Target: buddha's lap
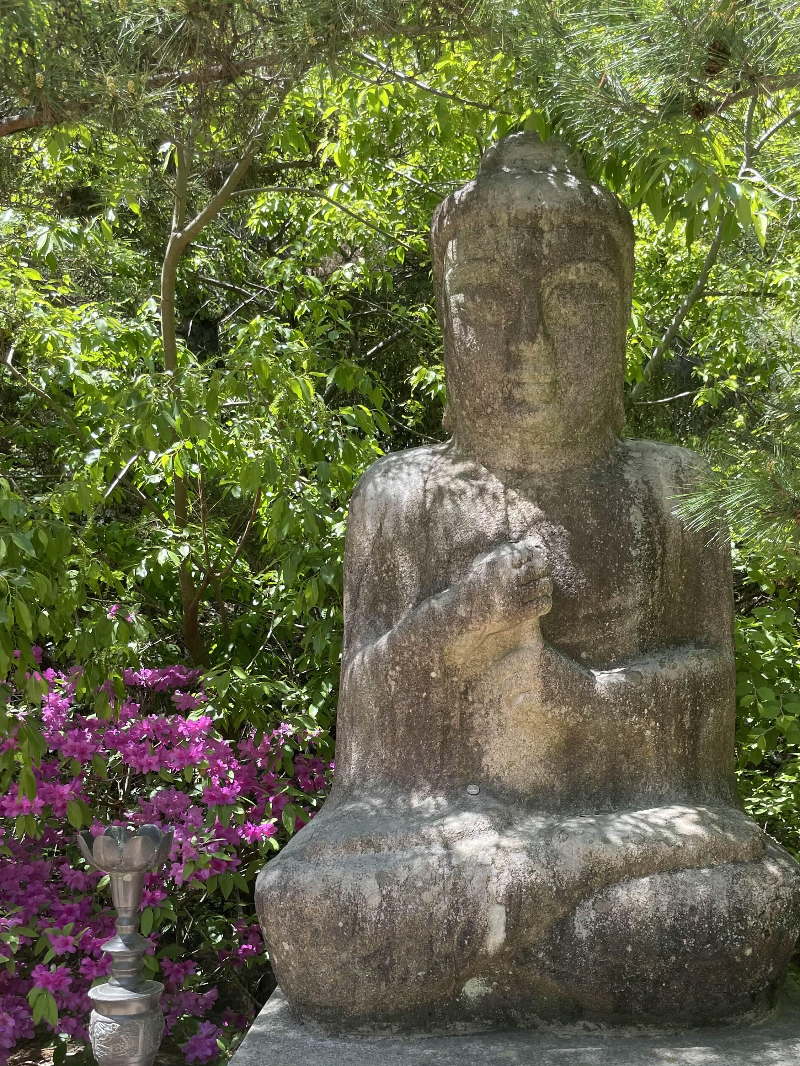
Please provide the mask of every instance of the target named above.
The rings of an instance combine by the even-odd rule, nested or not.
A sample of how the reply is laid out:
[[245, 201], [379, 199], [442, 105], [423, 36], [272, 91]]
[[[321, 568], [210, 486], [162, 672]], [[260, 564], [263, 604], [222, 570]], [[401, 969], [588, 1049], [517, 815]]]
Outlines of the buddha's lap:
[[[279, 934], [268, 946], [280, 982], [310, 1018], [337, 1026], [335, 1013], [345, 987], [353, 1020], [379, 1012], [388, 1019], [395, 989], [405, 1005], [397, 1023], [415, 1028], [418, 1008], [433, 1009], [444, 1021], [478, 1019], [482, 1005], [465, 1001], [460, 986], [487, 989], [485, 1008], [512, 1009], [523, 1021], [526, 1010], [548, 1017], [550, 995], [554, 1019], [573, 1009], [589, 1018], [596, 984], [619, 1016], [648, 1012], [690, 1020], [694, 999], [719, 967], [735, 966], [735, 985], [714, 991], [713, 1012], [721, 1018], [754, 1005], [768, 1006], [773, 988], [789, 958], [800, 918], [800, 875], [794, 862], [739, 811], [692, 808], [654, 810], [560, 819], [529, 818], [491, 831], [483, 824], [470, 832], [462, 814], [429, 819], [428, 832], [414, 842], [386, 832], [345, 839], [323, 824], [303, 842], [301, 833], [276, 864], [262, 873], [257, 890], [259, 912]], [[321, 916], [337, 931], [321, 960], [307, 943], [306, 914]]]
[[414, 891], [414, 882], [448, 883], [468, 892], [476, 871], [489, 871], [496, 889], [506, 891], [577, 891], [579, 895], [623, 879], [676, 870], [761, 860], [766, 837], [757, 825], [736, 808], [672, 805], [640, 810], [557, 816], [534, 812], [484, 796], [469, 797], [467, 804], [441, 798], [412, 805], [373, 797], [340, 801], [323, 810], [284, 850], [280, 864], [268, 865], [266, 875], [301, 883], [315, 870], [325, 882], [329, 876], [346, 880], [357, 894], [359, 881], [380, 880], [394, 892]]

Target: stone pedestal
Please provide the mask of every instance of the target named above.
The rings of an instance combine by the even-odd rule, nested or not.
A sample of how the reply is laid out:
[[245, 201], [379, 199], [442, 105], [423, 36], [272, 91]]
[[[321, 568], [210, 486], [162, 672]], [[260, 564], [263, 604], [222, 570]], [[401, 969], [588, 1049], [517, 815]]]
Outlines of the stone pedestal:
[[629, 1031], [582, 1031], [577, 1027], [553, 1031], [520, 1031], [426, 1038], [340, 1039], [325, 1036], [295, 1021], [284, 995], [279, 988], [268, 1001], [234, 1057], [230, 1066], [307, 1066], [314, 1062], [329, 1066], [500, 1066], [505, 1063], [520, 1066], [709, 1066], [796, 1066], [800, 1059], [800, 988], [792, 982], [784, 991], [777, 1011], [765, 1021], [753, 1027], [701, 1030], [686, 1034], [654, 1036]]

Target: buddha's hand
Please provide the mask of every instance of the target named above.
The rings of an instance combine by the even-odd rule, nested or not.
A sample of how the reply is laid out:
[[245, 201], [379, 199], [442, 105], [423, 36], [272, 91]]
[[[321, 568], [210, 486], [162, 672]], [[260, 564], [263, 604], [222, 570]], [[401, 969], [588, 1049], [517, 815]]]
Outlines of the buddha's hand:
[[513, 543], [504, 543], [474, 560], [467, 581], [478, 600], [493, 613], [516, 618], [534, 618], [548, 614], [552, 605], [552, 585], [550, 561], [545, 547], [540, 537], [532, 536]]

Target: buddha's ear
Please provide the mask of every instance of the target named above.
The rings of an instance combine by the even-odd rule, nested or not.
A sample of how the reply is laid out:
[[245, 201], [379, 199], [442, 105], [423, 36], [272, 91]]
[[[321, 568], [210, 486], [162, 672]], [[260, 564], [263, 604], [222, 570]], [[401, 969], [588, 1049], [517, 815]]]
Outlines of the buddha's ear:
[[455, 428], [455, 420], [450, 406], [446, 401], [445, 404], [442, 420], [442, 426], [447, 433], [452, 434]]

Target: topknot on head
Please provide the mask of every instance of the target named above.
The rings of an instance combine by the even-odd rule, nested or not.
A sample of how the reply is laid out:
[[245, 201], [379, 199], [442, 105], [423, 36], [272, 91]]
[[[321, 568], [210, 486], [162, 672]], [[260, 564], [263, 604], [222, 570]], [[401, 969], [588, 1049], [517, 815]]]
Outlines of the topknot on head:
[[634, 237], [632, 220], [627, 209], [615, 195], [590, 179], [579, 156], [562, 142], [552, 138], [544, 142], [534, 132], [521, 132], [507, 137], [492, 145], [483, 155], [476, 178], [448, 196], [435, 210], [431, 224], [430, 243], [435, 285], [440, 286], [445, 252], [451, 238], [461, 227], [477, 225], [491, 231], [497, 228], [498, 216], [511, 225], [527, 227], [536, 218], [549, 217], [552, 221], [599, 223], [607, 228], [620, 249], [626, 286], [631, 287]]
[[544, 175], [569, 174], [581, 181], [589, 181], [580, 157], [561, 141], [550, 139], [544, 143], [535, 132], [521, 132], [510, 135], [491, 146], [484, 154], [481, 160], [477, 180], [518, 172]]

